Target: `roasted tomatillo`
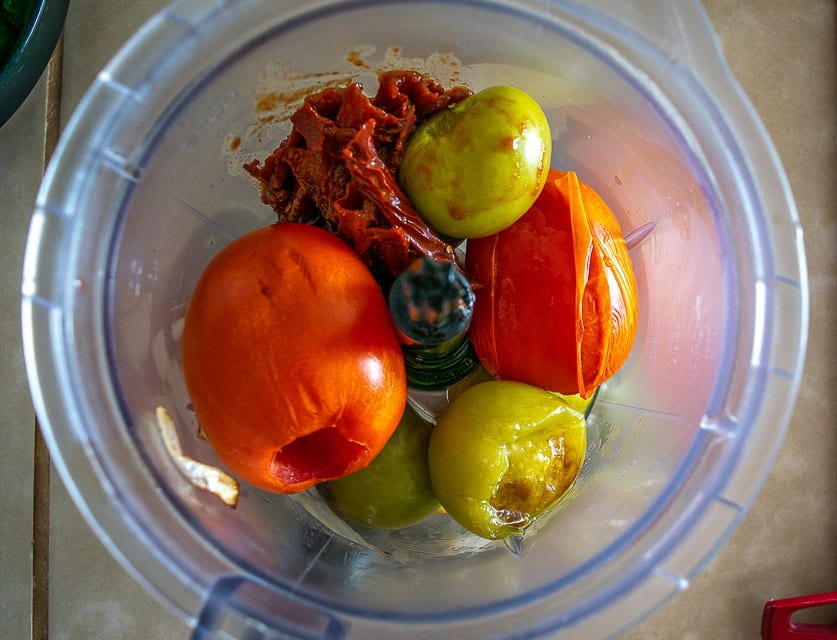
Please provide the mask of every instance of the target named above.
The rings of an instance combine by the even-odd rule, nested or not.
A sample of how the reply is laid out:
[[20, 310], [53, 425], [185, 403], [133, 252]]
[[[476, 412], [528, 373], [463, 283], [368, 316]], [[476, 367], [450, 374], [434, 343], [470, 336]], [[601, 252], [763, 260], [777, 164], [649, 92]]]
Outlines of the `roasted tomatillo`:
[[507, 381], [490, 381], [473, 386], [454, 399], [439, 419], [431, 438], [428, 457], [433, 488], [442, 506], [456, 521], [471, 532], [488, 539], [498, 539], [522, 532], [536, 519], [556, 504], [574, 482], [584, 460], [586, 448], [586, 426], [584, 416], [573, 408], [559, 395], [522, 383]]
[[527, 211], [543, 189], [550, 163], [552, 142], [548, 120], [537, 102], [524, 92], [509, 86], [499, 86], [485, 89], [438, 113], [417, 128], [408, 141], [399, 171], [399, 184], [418, 211], [437, 232], [453, 238], [475, 238], [494, 234], [509, 226]]

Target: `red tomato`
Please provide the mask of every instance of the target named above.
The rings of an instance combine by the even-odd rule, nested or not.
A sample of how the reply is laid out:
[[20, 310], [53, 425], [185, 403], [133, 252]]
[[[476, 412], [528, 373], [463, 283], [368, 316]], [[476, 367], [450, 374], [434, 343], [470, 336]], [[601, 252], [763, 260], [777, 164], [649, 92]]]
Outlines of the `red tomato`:
[[482, 364], [496, 377], [528, 383], [552, 391], [589, 397], [597, 386], [613, 375], [627, 359], [636, 334], [637, 322], [636, 284], [627, 248], [616, 218], [597, 193], [573, 174], [551, 170], [546, 186], [530, 210], [514, 224], [496, 235], [467, 242], [466, 267], [476, 286], [476, 299], [471, 327], [471, 339]]
[[299, 492], [323, 480], [334, 479], [365, 467], [382, 449], [399, 422], [406, 403], [406, 374], [400, 346], [393, 329], [384, 295], [361, 259], [342, 241], [327, 232], [308, 225], [285, 223], [257, 229], [230, 243], [208, 264], [197, 285], [188, 306], [183, 334], [182, 352], [185, 381], [202, 429], [220, 458], [242, 479], [265, 490], [286, 493]]

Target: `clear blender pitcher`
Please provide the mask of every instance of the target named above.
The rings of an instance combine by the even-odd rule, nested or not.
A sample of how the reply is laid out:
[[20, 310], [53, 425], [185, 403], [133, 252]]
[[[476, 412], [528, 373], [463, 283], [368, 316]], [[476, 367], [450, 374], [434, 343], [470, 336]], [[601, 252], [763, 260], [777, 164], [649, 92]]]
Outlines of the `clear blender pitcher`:
[[[414, 1], [406, 2], [316, 0], [276, 3], [247, 0], [179, 0], [151, 20], [101, 72], [71, 120], [45, 178], [31, 225], [24, 263], [22, 313], [25, 358], [36, 410], [57, 469], [93, 529], [130, 572], [183, 618], [196, 638], [594, 638], [616, 636], [684, 588], [719, 548], [750, 506], [781, 441], [797, 391], [807, 332], [808, 293], [801, 232], [787, 181], [766, 133], [724, 63], [706, 16], [697, 2]], [[374, 88], [374, 69], [395, 49], [405, 61], [455, 60], [456, 77], [475, 88], [513, 82], [541, 102], [553, 132], [553, 167], [575, 170], [606, 199], [625, 230], [651, 230], [632, 255], [639, 288], [639, 334], [628, 364], [599, 391], [589, 420], [587, 461], [569, 497], [512, 553], [500, 542], [477, 541], [442, 515], [397, 533], [358, 532], [330, 522], [304, 497], [274, 496], [245, 486], [235, 510], [185, 481], [166, 451], [155, 422], [155, 408], [165, 407], [176, 423], [185, 453], [211, 464], [219, 461], [200, 438], [180, 371], [179, 334], [192, 287], [205, 264], [233, 237], [275, 219], [252, 185], [235, 170], [242, 153], [265, 156], [281, 141], [283, 122], [259, 119], [258, 99], [265, 82], [298, 78], [357, 79]]]

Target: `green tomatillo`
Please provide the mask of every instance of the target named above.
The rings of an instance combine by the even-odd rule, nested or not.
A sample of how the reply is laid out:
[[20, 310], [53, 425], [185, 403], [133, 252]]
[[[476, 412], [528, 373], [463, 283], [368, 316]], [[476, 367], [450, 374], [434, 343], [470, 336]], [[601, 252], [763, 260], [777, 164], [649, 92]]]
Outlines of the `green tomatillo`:
[[418, 127], [407, 143], [398, 175], [399, 184], [415, 208], [436, 231], [451, 238], [473, 238], [491, 235], [511, 225], [529, 209], [545, 185], [551, 160], [552, 142], [549, 124], [543, 111], [534, 99], [525, 92], [510, 86], [498, 86], [485, 89], [438, 113]]
[[442, 506], [464, 528], [486, 539], [499, 539], [522, 532], [535, 520], [556, 504], [574, 483], [584, 460], [586, 449], [586, 424], [583, 414], [572, 407], [561, 396], [527, 384], [508, 381], [489, 381], [471, 387], [455, 398], [440, 417], [431, 437], [428, 457], [433, 488]]
[[372, 528], [387, 530], [398, 529], [417, 523], [438, 510], [440, 505], [435, 497], [430, 481], [427, 454], [432, 425], [421, 418], [408, 404], [397, 428], [381, 452], [367, 467], [344, 477], [323, 483], [318, 487], [332, 509], [350, 521]]

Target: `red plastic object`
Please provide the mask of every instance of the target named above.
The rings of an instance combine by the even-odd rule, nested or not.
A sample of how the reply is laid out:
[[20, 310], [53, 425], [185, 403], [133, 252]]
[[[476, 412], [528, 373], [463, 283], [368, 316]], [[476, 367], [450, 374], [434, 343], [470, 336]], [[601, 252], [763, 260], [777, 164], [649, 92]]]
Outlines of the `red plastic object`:
[[837, 592], [823, 593], [776, 600], [769, 600], [765, 605], [763, 610], [761, 640], [837, 640], [837, 618], [828, 624], [795, 623], [791, 619], [794, 613], [801, 610], [829, 604], [837, 604]]

